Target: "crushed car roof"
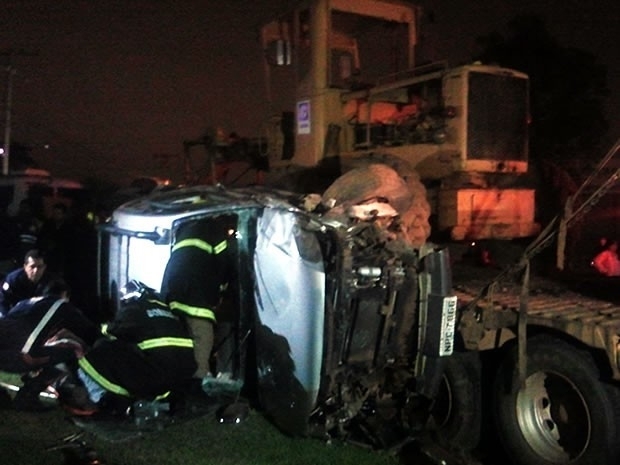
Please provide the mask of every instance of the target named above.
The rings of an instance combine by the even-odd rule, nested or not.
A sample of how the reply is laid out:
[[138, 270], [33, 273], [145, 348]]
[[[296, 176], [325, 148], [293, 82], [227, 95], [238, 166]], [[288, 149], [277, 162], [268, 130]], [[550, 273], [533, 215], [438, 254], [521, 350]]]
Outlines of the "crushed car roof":
[[155, 215], [165, 215], [203, 211], [207, 210], [211, 212], [226, 211], [243, 208], [262, 207], [268, 207], [297, 210], [301, 195], [293, 193], [266, 188], [260, 186], [230, 189], [220, 185], [202, 185], [198, 186], [181, 187], [170, 191], [156, 192], [148, 196], [130, 201], [122, 205], [119, 209], [128, 214]]

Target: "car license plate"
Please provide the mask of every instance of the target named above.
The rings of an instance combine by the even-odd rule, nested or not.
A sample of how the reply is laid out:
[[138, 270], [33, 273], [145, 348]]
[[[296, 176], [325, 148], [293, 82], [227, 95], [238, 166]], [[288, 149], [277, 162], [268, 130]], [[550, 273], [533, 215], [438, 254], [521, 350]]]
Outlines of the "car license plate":
[[439, 351], [439, 356], [450, 356], [453, 352], [456, 320], [457, 300], [457, 296], [446, 296], [443, 300], [441, 331]]

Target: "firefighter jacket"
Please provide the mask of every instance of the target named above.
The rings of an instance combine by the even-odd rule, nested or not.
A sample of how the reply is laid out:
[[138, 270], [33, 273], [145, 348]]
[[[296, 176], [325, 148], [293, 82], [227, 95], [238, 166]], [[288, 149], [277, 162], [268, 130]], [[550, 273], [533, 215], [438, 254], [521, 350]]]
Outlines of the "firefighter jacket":
[[232, 264], [228, 244], [228, 231], [224, 222], [213, 220], [206, 221], [202, 220], [190, 223], [181, 227], [177, 234], [176, 241], [173, 246], [170, 258], [166, 266], [161, 288], [162, 295], [172, 310], [189, 317], [209, 319], [215, 323], [217, 310], [223, 291], [227, 286], [230, 279]]
[[28, 354], [35, 358], [48, 357], [51, 364], [63, 361], [75, 360], [75, 353], [72, 345], [68, 346], [56, 336], [64, 333], [72, 338], [74, 343], [81, 345], [82, 349], [93, 344], [101, 334], [98, 327], [82, 313], [79, 309], [66, 300], [57, 296], [49, 295], [42, 297], [35, 297], [21, 301], [10, 310], [6, 317], [0, 320], [0, 350], [4, 354], [0, 359], [0, 368], [9, 371], [20, 372], [27, 371], [33, 367], [23, 366], [20, 362], [20, 354]]
[[124, 305], [106, 329], [107, 337], [98, 340], [90, 351], [78, 361], [80, 368], [107, 391], [123, 396], [138, 398], [154, 398], [180, 386], [191, 378], [196, 368], [193, 351], [193, 342], [183, 321], [176, 315], [154, 294], [147, 296]]

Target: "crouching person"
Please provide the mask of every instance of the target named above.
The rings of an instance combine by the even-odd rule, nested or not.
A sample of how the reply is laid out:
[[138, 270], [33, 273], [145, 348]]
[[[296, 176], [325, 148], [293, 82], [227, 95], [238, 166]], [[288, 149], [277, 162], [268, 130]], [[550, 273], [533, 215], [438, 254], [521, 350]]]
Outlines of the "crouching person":
[[192, 340], [183, 321], [168, 308], [155, 291], [136, 281], [131, 281], [122, 292], [120, 309], [105, 330], [106, 336], [98, 340], [91, 349], [79, 360], [76, 376], [69, 378], [59, 386], [60, 402], [74, 415], [90, 415], [109, 404], [109, 399], [125, 399], [128, 405], [136, 399], [154, 400], [184, 386], [196, 370]]
[[21, 374], [23, 383], [14, 400], [14, 407], [19, 410], [40, 410], [46, 407], [40, 403], [39, 397], [40, 393], [55, 383], [77, 360], [101, 334], [98, 327], [77, 308], [69, 302], [69, 288], [65, 281], [57, 277], [50, 281], [42, 291], [42, 296], [19, 301], [0, 321], [0, 370]]

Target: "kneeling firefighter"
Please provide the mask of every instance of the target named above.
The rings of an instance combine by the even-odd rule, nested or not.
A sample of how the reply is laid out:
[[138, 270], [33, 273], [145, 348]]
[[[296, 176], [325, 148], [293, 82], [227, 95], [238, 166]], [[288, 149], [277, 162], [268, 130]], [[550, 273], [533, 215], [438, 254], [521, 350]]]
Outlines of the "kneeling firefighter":
[[106, 337], [99, 339], [90, 351], [78, 360], [77, 378], [84, 384], [65, 382], [59, 390], [61, 403], [75, 414], [87, 415], [96, 412], [103, 398], [109, 393], [132, 400], [139, 399], [152, 400], [165, 395], [172, 390], [181, 389], [197, 370], [193, 354], [193, 342], [185, 324], [161, 299], [156, 292], [137, 281], [131, 281], [123, 290], [119, 312], [105, 330]]

